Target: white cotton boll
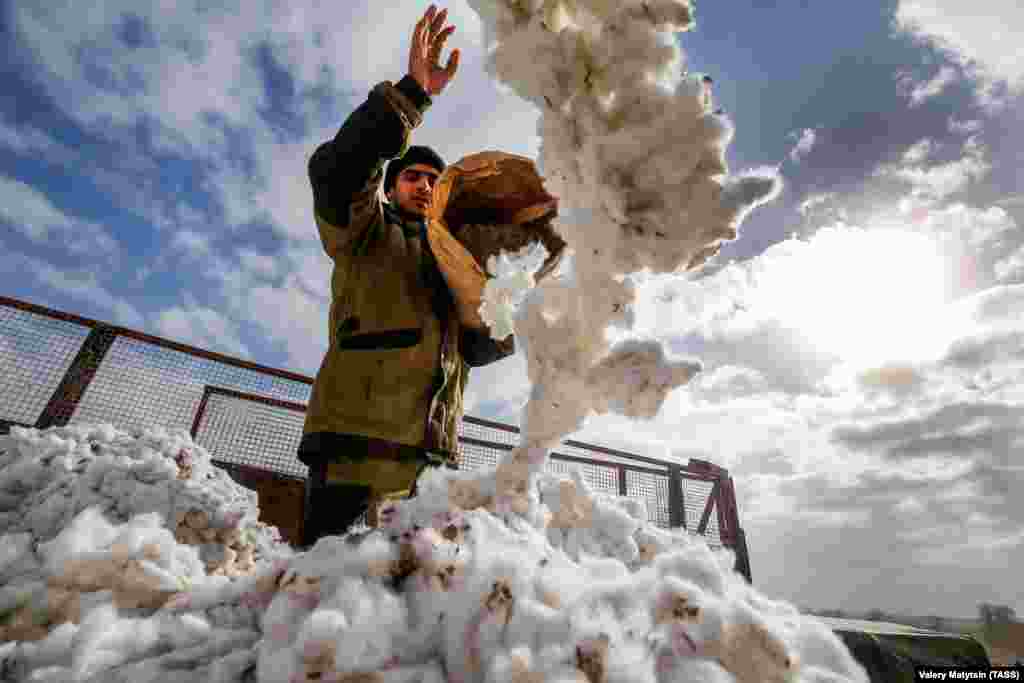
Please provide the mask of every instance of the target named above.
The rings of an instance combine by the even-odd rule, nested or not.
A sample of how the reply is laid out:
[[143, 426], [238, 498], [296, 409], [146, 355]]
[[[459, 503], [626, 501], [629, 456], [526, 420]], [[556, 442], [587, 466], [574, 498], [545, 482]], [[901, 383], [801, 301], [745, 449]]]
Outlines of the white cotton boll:
[[532, 654], [528, 648], [518, 648], [507, 652], [499, 652], [490, 662], [486, 678], [486, 683], [518, 683], [524, 678], [524, 674], [532, 669]]
[[722, 667], [718, 662], [710, 658], [690, 657], [676, 657], [667, 653], [659, 658], [658, 679], [662, 683], [672, 683], [676, 681], [685, 681], [695, 683], [736, 683], [736, 678]]
[[174, 615], [165, 614], [154, 617], [159, 627], [162, 639], [175, 649], [181, 649], [198, 643], [208, 639], [212, 631], [211, 624], [204, 618], [194, 614]]
[[298, 654], [289, 647], [284, 647], [272, 649], [266, 645], [264, 640], [259, 641], [256, 656], [257, 680], [261, 683], [292, 683], [300, 670], [300, 664]]
[[667, 552], [676, 551], [681, 551], [696, 543], [704, 543], [703, 539], [698, 541], [683, 529], [669, 530], [661, 529], [653, 525], [647, 524], [638, 529], [634, 536], [638, 546], [638, 554], [633, 563], [634, 570], [651, 565], [655, 557]]
[[666, 358], [661, 344], [655, 341], [629, 340], [618, 345], [592, 370], [588, 380], [593, 392], [602, 398], [605, 404], [600, 407], [631, 417], [653, 419], [670, 391], [686, 383], [701, 370], [701, 364], [691, 361], [671, 362]]
[[339, 563], [337, 571], [349, 575], [368, 577], [382, 577], [388, 574], [392, 565], [398, 558], [398, 552], [394, 545], [390, 543], [383, 533], [377, 532], [371, 532], [359, 545], [355, 552], [344, 553]]
[[151, 651], [159, 642], [159, 631], [155, 622], [145, 619], [125, 619], [118, 616], [116, 608], [111, 605], [103, 605], [92, 610], [83, 620], [73, 639], [72, 667], [77, 679], [83, 680], [93, 675]]
[[639, 3], [633, 2], [628, 4], [625, 11], [639, 21], [648, 21], [655, 25], [659, 30], [671, 32], [681, 32], [689, 30], [693, 27], [693, 14], [691, 2], [687, 0], [644, 0]]
[[646, 643], [629, 638], [625, 638], [610, 649], [606, 667], [607, 680], [619, 683], [655, 683], [657, 679], [655, 669], [655, 660]]
[[[311, 614], [315, 611], [319, 601], [317, 593], [306, 589], [309, 584], [301, 577], [295, 577], [294, 581], [285, 576], [281, 582], [289, 581], [289, 585], [276, 593], [273, 599], [261, 618], [261, 632], [265, 635], [260, 643], [261, 668], [264, 659], [273, 658], [278, 650], [290, 647], [295, 642]], [[338, 620], [337, 623], [345, 624], [345, 616], [341, 612], [333, 611], [332, 619]]]
[[80, 603], [80, 612], [84, 620], [93, 610], [113, 607], [114, 595], [112, 590], [100, 590], [96, 591], [81, 593], [79, 597]]
[[[579, 163], [576, 156], [580, 148], [575, 123], [557, 116], [543, 116], [538, 124], [538, 133], [542, 140], [539, 154], [541, 167], [545, 169], [545, 185], [550, 192], [559, 197], [560, 209], [568, 211], [593, 208], [597, 203], [591, 201], [583, 180]], [[570, 245], [580, 244], [581, 235], [577, 232], [585, 226], [569, 223], [562, 226], [561, 233]]]
[[[532, 20], [529, 29], [518, 31], [502, 40], [498, 47], [489, 55], [487, 69], [491, 73], [500, 73], [505, 84], [515, 90], [519, 95], [539, 108], [556, 110], [563, 106], [572, 93], [582, 85], [584, 74], [581, 68], [575, 68], [572, 62], [566, 64], [560, 55], [576, 46], [566, 40], [570, 38], [569, 31], [561, 35], [552, 33], [544, 28], [541, 16]], [[531, 64], [535, 67], [536, 62], [555, 65], [552, 69], [543, 69], [530, 68]], [[534, 55], [535, 63], [523, 59], [524, 55]]]
[[140, 552], [143, 546], [152, 544], [169, 554], [175, 543], [172, 533], [164, 527], [164, 517], [158, 512], [147, 512], [149, 513], [136, 514], [125, 524], [120, 526], [114, 539], [110, 544], [119, 544], [124, 546], [132, 553]]
[[605, 27], [602, 40], [595, 43], [593, 50], [594, 67], [603, 73], [608, 93], [627, 90], [638, 81], [637, 74], [648, 74], [652, 80], [668, 82], [678, 79], [682, 63], [681, 54], [671, 35], [657, 29], [650, 22], [633, 20], [629, 12], [623, 12]]
[[529, 400], [525, 406], [523, 422], [530, 431], [531, 437], [541, 442], [554, 443], [566, 434], [572, 433], [580, 428], [590, 409], [589, 402], [586, 393], [587, 385], [583, 381], [566, 377], [559, 373], [553, 373], [554, 377], [543, 384], [539, 383], [533, 386]]
[[5, 586], [19, 577], [35, 574], [41, 570], [40, 559], [33, 549], [33, 538], [31, 534], [24, 533], [22, 534], [10, 534], [0, 537], [0, 553], [4, 554], [0, 562], [0, 586]]
[[183, 582], [179, 576], [165, 569], [159, 565], [149, 560], [142, 559], [137, 560], [139, 569], [149, 580], [148, 583], [154, 590], [167, 591], [175, 591], [180, 590], [183, 586]]
[[496, 340], [501, 340], [515, 332], [514, 321], [518, 310], [527, 294], [534, 285], [533, 273], [537, 271], [549, 255], [542, 243], [534, 243], [513, 254], [503, 253], [488, 258], [487, 270], [493, 275], [486, 283], [479, 312], [481, 317], [489, 327], [491, 337]]
[[633, 642], [643, 642], [653, 625], [646, 595], [646, 582], [637, 582], [634, 577], [625, 576], [617, 579], [591, 579], [574, 598], [569, 608], [574, 623], [584, 623], [590, 627], [590, 622], [605, 620], [600, 630], [613, 635], [616, 640], [627, 640]]
[[422, 664], [400, 667], [389, 668], [379, 672], [375, 672], [375, 680], [379, 683], [448, 683], [442, 670], [439, 661], [435, 660]]
[[258, 659], [256, 653], [248, 650], [242, 649], [220, 658], [211, 663], [204, 683], [236, 683], [248, 679], [244, 677], [248, 671], [257, 665]]
[[650, 521], [647, 499], [617, 497], [614, 502], [617, 505], [622, 509], [631, 517], [639, 522], [637, 531]]
[[339, 611], [331, 609], [317, 609], [304, 621], [292, 651], [300, 658], [306, 660], [306, 667], [309, 667], [309, 660], [317, 660], [317, 670], [332, 674], [338, 670], [338, 663], [335, 656], [338, 638], [346, 628], [351, 628], [344, 614]]
[[726, 580], [714, 555], [706, 543], [692, 545], [684, 549], [667, 552], [655, 558], [653, 564], [657, 574], [663, 577], [674, 576], [688, 580], [703, 590], [719, 598], [726, 597]]
[[405, 603], [399, 597], [376, 582], [358, 578], [350, 577], [342, 580], [334, 594], [324, 602], [324, 609], [338, 611], [346, 618], [335, 638], [335, 657], [338, 669], [344, 671], [381, 669], [394, 655], [394, 649], [401, 633], [407, 630], [408, 621]]
[[585, 553], [587, 539], [586, 534], [583, 530], [572, 528], [566, 530], [564, 534], [564, 541], [561, 549], [572, 559], [578, 562]]
[[714, 598], [705, 593], [699, 593], [687, 606], [698, 610], [698, 616], [691, 618], [669, 620], [662, 623], [660, 630], [665, 633], [676, 655], [686, 657], [692, 656], [701, 657], [705, 656], [716, 657], [727, 644], [726, 640], [731, 616], [728, 604]]
[[544, 647], [553, 643], [564, 643], [569, 640], [571, 624], [567, 614], [532, 597], [525, 597], [516, 601], [512, 614], [505, 632], [504, 645], [509, 648], [521, 647], [538, 651]]
[[46, 667], [32, 671], [24, 681], [24, 683], [66, 683], [70, 680], [73, 680], [73, 671], [67, 667], [54, 666], [52, 667]]
[[[71, 664], [71, 652], [73, 641], [80, 627], [70, 622], [65, 622], [52, 629], [47, 637], [37, 642], [27, 642], [20, 645], [21, 650], [22, 664], [29, 669], [33, 669], [56, 666], [64, 667]], [[0, 662], [0, 671], [5, 670]]]
[[505, 553], [498, 556], [474, 559], [473, 570], [468, 578], [466, 587], [444, 621], [443, 651], [445, 664], [450, 678], [470, 683], [482, 681], [486, 672], [484, 667], [501, 646], [505, 627], [514, 611], [515, 600], [530, 595], [530, 580], [535, 566], [521, 557]]
[[20, 560], [24, 555], [32, 552], [32, 538], [31, 534], [25, 533], [17, 534], [3, 534], [0, 538], [0, 575], [3, 575], [11, 565]]
[[171, 610], [184, 609], [207, 609], [238, 598], [244, 590], [244, 584], [240, 582], [233, 582], [227, 576], [200, 576], [191, 582], [187, 589], [167, 603], [166, 608]]
[[75, 555], [91, 553], [109, 547], [117, 537], [117, 530], [96, 507], [92, 507], [80, 512], [67, 528], [50, 541], [39, 544], [39, 552], [44, 558], [47, 569], [51, 574], [59, 574], [66, 563]]
[[[715, 123], [715, 117], [702, 117], [694, 121], [687, 121], [680, 115], [660, 123], [654, 130], [662, 140], [660, 147], [651, 150], [651, 156], [634, 170], [632, 178], [635, 187], [652, 193], [659, 197], [669, 197], [674, 187], [683, 183], [693, 174], [699, 172], [699, 164], [710, 152], [717, 153], [721, 148], [716, 140], [722, 133], [721, 126]], [[685, 129], [670, 137], [666, 135], [668, 126]], [[675, 224], [673, 233], [683, 227]], [[667, 225], [676, 222], [671, 220], [666, 220]], [[664, 141], [667, 136], [670, 141], [667, 145]], [[685, 133], [685, 137], [680, 137], [679, 133]]]
[[[794, 619], [798, 617], [800, 613], [797, 607], [787, 601], [771, 599], [760, 594], [749, 584], [745, 582], [738, 585], [737, 598], [741, 601], [746, 603], [757, 612], [776, 617], [781, 617]], [[730, 571], [734, 565], [734, 561], [723, 566], [726, 571]]]
[[600, 554], [626, 564], [634, 562], [639, 553], [639, 549], [634, 537], [635, 532], [640, 528], [640, 522], [618, 506], [602, 497], [598, 497], [595, 502], [594, 515], [591, 529], [600, 550]]

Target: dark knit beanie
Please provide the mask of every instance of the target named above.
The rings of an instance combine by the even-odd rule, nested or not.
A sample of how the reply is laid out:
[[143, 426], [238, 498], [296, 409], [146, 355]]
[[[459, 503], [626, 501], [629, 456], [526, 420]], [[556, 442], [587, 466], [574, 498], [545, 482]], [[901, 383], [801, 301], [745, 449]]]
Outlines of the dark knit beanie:
[[391, 160], [388, 164], [385, 177], [384, 186], [385, 194], [393, 187], [399, 174], [404, 168], [417, 163], [432, 166], [442, 173], [445, 171], [446, 165], [442, 158], [430, 148], [425, 146], [410, 146], [402, 157]]

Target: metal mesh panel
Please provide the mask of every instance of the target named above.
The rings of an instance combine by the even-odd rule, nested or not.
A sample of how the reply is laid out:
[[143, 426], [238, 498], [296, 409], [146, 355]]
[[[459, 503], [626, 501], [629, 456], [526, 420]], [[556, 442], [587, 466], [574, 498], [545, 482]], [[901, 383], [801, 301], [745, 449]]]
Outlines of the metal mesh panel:
[[582, 469], [584, 481], [596, 492], [618, 496], [619, 489], [617, 468], [598, 465], [586, 464], [568, 461], [552, 457], [548, 461], [545, 467], [546, 472], [569, 477], [571, 470], [578, 467]]
[[491, 442], [504, 444], [514, 446], [518, 446], [520, 439], [519, 434], [496, 428], [474, 423], [464, 419], [460, 424], [459, 432], [460, 436], [474, 438]]
[[85, 394], [74, 417], [75, 422], [109, 422], [124, 430], [158, 426], [173, 430], [189, 430], [201, 399], [204, 385], [211, 385], [298, 403], [307, 403], [311, 387], [307, 384], [237, 367], [126, 337], [117, 337]]
[[0, 394], [3, 398], [0, 418], [31, 425], [35, 423], [64, 376], [89, 332], [89, 328], [10, 307], [0, 306]]
[[647, 506], [649, 521], [663, 528], [668, 528], [670, 524], [669, 501], [669, 480], [667, 476], [661, 476], [649, 473], [626, 470], [627, 493], [629, 497], [644, 500]]
[[194, 440], [210, 452], [215, 459], [254, 466], [280, 473], [303, 477], [307, 476], [308, 468], [296, 459], [296, 454], [302, 435], [304, 412], [221, 394], [210, 394]]
[[[698, 480], [686, 479], [682, 480], [684, 500], [685, 516], [687, 529], [696, 532], [712, 489], [714, 483]], [[704, 535], [710, 540], [720, 541], [716, 508], [712, 506], [707, 527]]]
[[462, 456], [461, 465], [461, 469], [470, 471], [495, 466], [499, 460], [507, 451], [496, 448], [488, 448], [477, 444], [461, 443], [461, 450]]
[[[67, 416], [72, 422], [109, 423], [128, 431], [150, 426], [186, 431], [192, 427], [206, 385], [300, 405], [308, 404], [312, 380], [284, 378], [260, 369], [239, 366], [135, 338], [131, 333], [120, 334], [103, 325], [93, 329], [62, 314], [16, 302], [0, 306], [0, 396], [6, 401], [0, 411], [0, 422], [61, 424]], [[212, 394], [198, 426], [197, 441], [225, 464], [238, 463], [285, 475], [306, 477], [306, 469], [295, 457], [303, 426], [303, 411], [221, 394]], [[628, 454], [616, 455], [562, 442], [554, 450], [561, 454], [596, 461], [582, 464], [551, 457], [546, 470], [565, 476], [572, 467], [580, 467], [586, 482], [598, 493], [618, 497], [619, 490], [618, 464], [635, 464]], [[517, 446], [521, 439], [519, 433], [475, 422], [468, 418], [460, 424], [460, 435], [496, 445], [460, 444], [464, 470], [493, 467], [507, 451], [499, 446]], [[646, 501], [652, 523], [669, 526], [669, 479], [666, 465], [644, 462], [641, 467], [666, 473], [625, 471], [628, 497]], [[713, 485], [709, 482], [687, 479], [684, 471], [682, 482], [685, 518], [691, 534], [696, 531]], [[710, 546], [721, 547], [717, 510], [711, 508], [705, 537]], [[60, 386], [62, 395], [47, 405]], [[77, 355], [81, 363], [71, 367]]]
[[652, 469], [661, 469], [667, 472], [667, 467], [660, 467], [654, 463], [650, 464], [643, 462], [638, 463], [637, 460], [628, 457], [611, 455], [597, 450], [575, 446], [564, 443], [560, 443], [554, 450], [562, 454], [577, 457], [599, 460], [603, 462], [623, 464], [636, 466], [641, 465], [644, 467]]

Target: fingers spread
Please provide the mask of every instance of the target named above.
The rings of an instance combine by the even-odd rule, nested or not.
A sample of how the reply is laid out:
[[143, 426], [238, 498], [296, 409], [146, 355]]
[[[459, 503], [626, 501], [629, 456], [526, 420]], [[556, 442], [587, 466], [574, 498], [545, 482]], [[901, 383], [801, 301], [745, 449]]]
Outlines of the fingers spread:
[[431, 24], [434, 19], [435, 6], [431, 5], [415, 26], [414, 39], [422, 40], [425, 38], [429, 37], [429, 33]]
[[447, 9], [444, 9], [434, 17], [431, 22], [430, 31], [432, 36], [438, 33], [444, 25], [445, 20], [447, 16]]
[[445, 68], [446, 74], [449, 80], [454, 76], [457, 70], [459, 62], [459, 50], [455, 48], [452, 52], [448, 60]]
[[444, 46], [447, 39], [455, 30], [455, 26], [448, 26], [445, 30], [435, 37], [431, 47], [430, 54], [433, 63], [436, 64], [439, 60]]

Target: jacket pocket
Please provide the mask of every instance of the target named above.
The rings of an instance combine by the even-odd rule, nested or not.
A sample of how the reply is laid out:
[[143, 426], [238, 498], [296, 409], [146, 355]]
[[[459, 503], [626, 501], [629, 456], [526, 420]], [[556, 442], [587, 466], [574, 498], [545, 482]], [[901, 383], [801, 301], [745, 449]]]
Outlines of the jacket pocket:
[[359, 319], [353, 316], [348, 318], [339, 325], [337, 333], [337, 348], [344, 350], [365, 350], [402, 349], [414, 347], [421, 342], [423, 333], [421, 328], [410, 328], [358, 334], [354, 333], [359, 329]]

